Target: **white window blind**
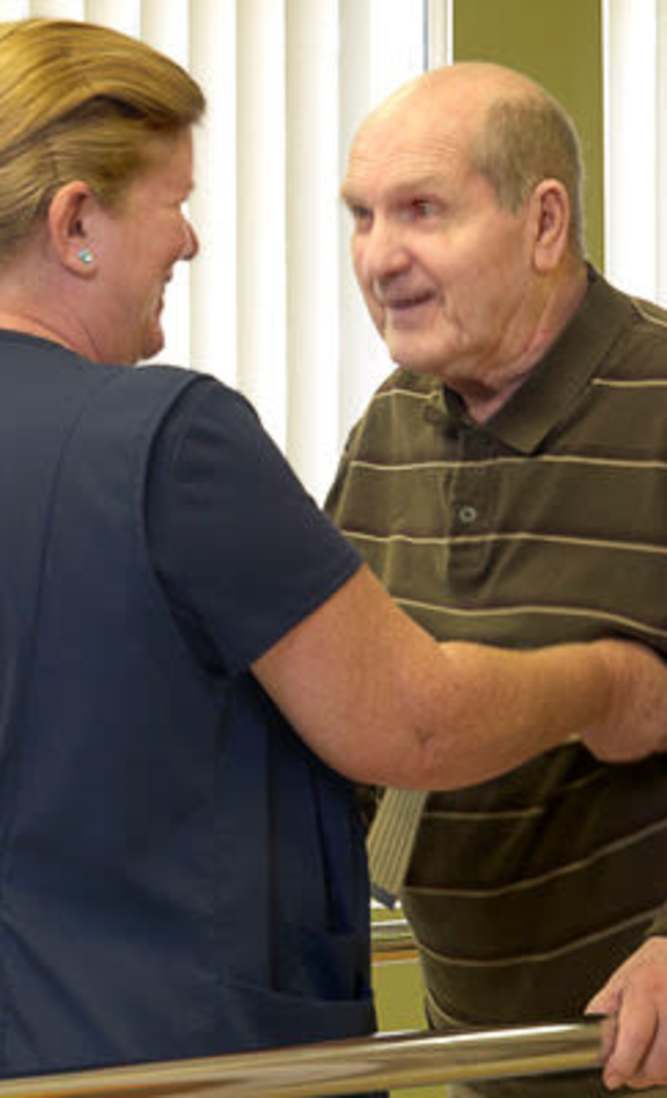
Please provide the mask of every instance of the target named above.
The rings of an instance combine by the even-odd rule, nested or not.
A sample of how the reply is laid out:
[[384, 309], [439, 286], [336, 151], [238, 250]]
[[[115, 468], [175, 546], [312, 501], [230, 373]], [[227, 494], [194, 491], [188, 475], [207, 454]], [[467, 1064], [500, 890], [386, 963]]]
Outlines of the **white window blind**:
[[56, 16], [104, 23], [148, 42], [183, 64], [203, 86], [208, 102], [207, 116], [196, 137], [196, 185], [189, 212], [201, 241], [201, 253], [192, 265], [181, 264], [168, 291], [165, 313], [166, 347], [158, 358], [212, 373], [241, 390], [255, 404], [267, 428], [313, 494], [321, 500], [332, 477], [344, 438], [369, 396], [391, 365], [366, 315], [348, 263], [348, 221], [337, 196], [349, 142], [361, 118], [390, 91], [425, 68], [447, 61], [452, 0], [0, 0], [0, 19]]
[[667, 2], [663, 0], [603, 0], [605, 115], [605, 267], [607, 275], [614, 284], [630, 292], [667, 304]]

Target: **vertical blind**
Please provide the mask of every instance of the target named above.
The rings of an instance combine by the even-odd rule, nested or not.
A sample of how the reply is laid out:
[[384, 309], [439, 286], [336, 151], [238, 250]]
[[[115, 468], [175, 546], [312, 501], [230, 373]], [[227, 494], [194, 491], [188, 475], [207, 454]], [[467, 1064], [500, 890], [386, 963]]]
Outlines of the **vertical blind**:
[[193, 265], [181, 264], [169, 288], [165, 313], [166, 346], [159, 358], [212, 373], [244, 392], [313, 495], [321, 500], [332, 477], [344, 437], [373, 389], [390, 365], [362, 305], [350, 271], [347, 220], [338, 196], [348, 145], [359, 120], [390, 91], [431, 64], [447, 60], [450, 0], [0, 0], [0, 19], [53, 16], [103, 23], [147, 41], [185, 66], [202, 85], [208, 100], [207, 115], [196, 136], [196, 188], [190, 200], [190, 215], [200, 238], [201, 251]]
[[605, 271], [614, 284], [632, 293], [667, 304], [667, 26], [667, 0], [603, 0], [605, 117]]

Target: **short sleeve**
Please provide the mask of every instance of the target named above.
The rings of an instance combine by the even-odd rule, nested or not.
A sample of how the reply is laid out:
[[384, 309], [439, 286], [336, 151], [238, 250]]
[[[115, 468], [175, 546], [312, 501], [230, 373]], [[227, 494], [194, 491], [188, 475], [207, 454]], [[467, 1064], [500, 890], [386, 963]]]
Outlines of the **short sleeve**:
[[295, 625], [328, 599], [360, 566], [360, 558], [311, 499], [263, 428], [253, 408], [241, 395], [212, 378], [202, 377], [184, 392], [161, 428], [151, 456], [147, 487], [147, 519], [149, 544], [154, 565], [177, 614], [201, 631], [221, 668], [230, 674], [244, 670]]

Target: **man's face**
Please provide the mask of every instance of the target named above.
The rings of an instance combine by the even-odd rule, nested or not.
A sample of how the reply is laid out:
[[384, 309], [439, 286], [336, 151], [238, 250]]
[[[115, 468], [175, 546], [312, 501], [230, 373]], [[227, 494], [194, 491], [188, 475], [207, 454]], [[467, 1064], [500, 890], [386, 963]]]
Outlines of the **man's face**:
[[499, 208], [491, 184], [469, 166], [470, 127], [464, 112], [444, 112], [425, 102], [407, 101], [389, 112], [370, 117], [354, 142], [342, 193], [353, 217], [352, 254], [355, 271], [369, 311], [394, 360], [406, 368], [438, 376], [457, 389], [457, 382], [486, 384], [495, 369], [517, 353], [521, 340], [521, 313], [530, 289], [531, 255], [529, 204], [516, 214]]

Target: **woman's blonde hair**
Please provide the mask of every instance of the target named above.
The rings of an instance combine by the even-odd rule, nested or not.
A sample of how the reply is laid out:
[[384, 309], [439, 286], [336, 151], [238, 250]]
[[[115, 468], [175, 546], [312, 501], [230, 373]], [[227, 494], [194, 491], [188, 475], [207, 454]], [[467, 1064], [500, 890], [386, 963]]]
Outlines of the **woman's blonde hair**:
[[200, 119], [206, 105], [200, 87], [178, 64], [136, 39], [95, 24], [63, 20], [31, 19], [0, 24], [0, 259], [16, 248], [44, 216], [57, 189], [76, 178], [85, 181], [104, 205], [118, 205], [129, 183], [149, 164], [152, 147], [149, 138], [174, 136]]

